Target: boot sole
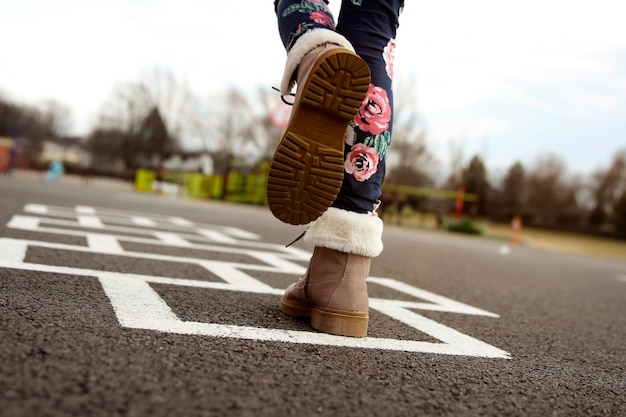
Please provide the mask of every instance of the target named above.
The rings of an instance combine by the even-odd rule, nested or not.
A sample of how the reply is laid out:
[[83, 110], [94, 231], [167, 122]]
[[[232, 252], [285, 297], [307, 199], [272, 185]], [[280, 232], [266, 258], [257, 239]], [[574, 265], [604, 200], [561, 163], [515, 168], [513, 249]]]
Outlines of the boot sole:
[[311, 326], [315, 329], [327, 333], [335, 335], [354, 337], [363, 337], [367, 336], [368, 323], [369, 319], [368, 313], [340, 310], [321, 307], [304, 307], [297, 305], [287, 303], [281, 298], [280, 310], [286, 314], [298, 317], [311, 317]]
[[297, 86], [304, 89], [302, 95], [294, 105], [293, 114], [273, 157], [267, 180], [267, 197], [269, 207], [274, 216], [286, 223], [297, 225], [307, 224], [321, 216], [334, 201], [342, 185], [344, 172], [343, 139], [349, 121], [353, 119], [363, 102], [370, 84], [370, 74], [368, 66], [358, 55], [346, 50], [330, 50], [320, 55], [303, 86]]

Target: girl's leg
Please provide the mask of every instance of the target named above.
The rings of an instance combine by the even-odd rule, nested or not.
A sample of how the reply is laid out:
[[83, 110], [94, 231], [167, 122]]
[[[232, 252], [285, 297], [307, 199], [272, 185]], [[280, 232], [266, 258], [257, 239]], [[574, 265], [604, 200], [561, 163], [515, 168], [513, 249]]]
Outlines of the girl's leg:
[[301, 36], [313, 29], [329, 29], [333, 31], [336, 29], [334, 17], [327, 6], [328, 1], [320, 0], [275, 0], [274, 5], [278, 21], [278, 26], [280, 37], [287, 52], [289, 52]]
[[379, 200], [385, 175], [386, 159], [391, 142], [393, 107], [392, 85], [395, 38], [399, 15], [403, 5], [403, 0], [343, 0], [336, 30], [350, 42], [359, 56], [367, 63], [371, 73], [371, 81], [366, 97], [357, 113], [351, 120], [344, 136], [344, 170], [341, 188], [331, 207], [309, 227], [303, 239], [316, 245], [370, 257], [378, 256], [382, 251], [382, 222], [375, 213]]
[[[337, 180], [337, 191], [310, 226], [303, 238], [316, 246], [305, 276], [287, 288], [281, 300], [280, 309], [287, 314], [310, 317], [312, 327], [328, 333], [359, 337], [366, 336], [368, 324], [368, 300], [366, 280], [369, 273], [370, 261], [382, 251], [382, 221], [374, 214], [384, 176], [384, 161], [390, 143], [392, 98], [391, 93], [393, 43], [400, 1], [347, 0], [343, 2], [339, 28], [334, 28], [334, 20], [322, 0], [280, 0], [276, 8], [281, 38], [288, 52], [286, 69], [281, 88], [283, 94], [288, 93], [294, 80], [292, 73], [296, 73], [298, 87], [292, 117], [271, 164], [282, 168], [268, 177], [268, 202], [275, 215], [282, 211], [272, 209], [271, 191], [276, 198], [285, 192], [280, 188], [289, 172], [281, 169], [285, 166], [297, 166], [299, 160], [319, 160], [321, 152], [301, 156], [295, 142], [304, 142], [303, 148], [317, 149], [317, 142], [331, 144], [337, 151], [338, 167], [326, 162], [306, 169], [306, 175], [298, 175], [299, 181], [311, 184], [310, 196], [327, 185], [319, 181], [309, 181], [312, 171], [332, 171]], [[309, 105], [321, 92], [326, 95], [322, 101], [331, 103], [330, 107], [322, 106], [328, 118]], [[349, 36], [367, 60], [345, 51], [353, 49]], [[303, 119], [312, 129], [300, 129], [295, 119]], [[362, 85], [361, 66], [365, 67], [367, 74], [366, 86]], [[341, 112], [350, 114], [346, 119], [331, 119]], [[295, 195], [298, 184], [289, 184], [288, 192]], [[359, 96], [355, 107], [344, 105]], [[370, 70], [377, 73], [375, 80], [370, 78]], [[339, 97], [338, 106], [331, 104]], [[318, 77], [319, 84], [310, 81]]]
[[279, 31], [287, 52], [285, 70], [280, 90], [283, 95], [290, 93], [293, 85], [298, 84], [291, 116], [284, 134], [274, 154], [268, 177], [267, 195], [269, 208], [276, 217], [285, 222], [293, 224], [307, 224], [319, 218], [332, 204], [340, 190], [344, 175], [344, 136], [346, 128], [362, 104], [370, 84], [370, 75], [368, 66], [354, 51], [353, 47], [346, 38], [335, 31], [334, 19], [323, 0], [280, 0], [276, 6]]
[[372, 213], [378, 205], [386, 168], [386, 159], [391, 141], [393, 114], [393, 96], [392, 92], [393, 62], [396, 32], [400, 11], [403, 5], [403, 0], [343, 0], [338, 24], [336, 30], [347, 38], [354, 47], [356, 52], [369, 66], [371, 73], [371, 82], [366, 99], [354, 119], [350, 123], [345, 139], [345, 173], [342, 188], [332, 207], [359, 213]]

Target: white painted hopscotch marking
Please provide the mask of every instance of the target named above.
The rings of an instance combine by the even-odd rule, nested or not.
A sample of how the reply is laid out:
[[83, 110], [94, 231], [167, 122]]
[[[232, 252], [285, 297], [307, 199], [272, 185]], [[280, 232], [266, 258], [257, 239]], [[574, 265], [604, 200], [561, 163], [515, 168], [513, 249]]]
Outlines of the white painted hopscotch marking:
[[228, 236], [221, 232], [213, 230], [198, 229], [197, 232], [203, 236], [210, 238], [212, 241], [220, 243], [237, 244], [237, 239]]
[[186, 219], [181, 218], [177, 217], [170, 217], [169, 219], [173, 224], [188, 228], [194, 226], [194, 223]]
[[39, 224], [40, 220], [34, 217], [26, 216], [14, 215], [11, 219], [7, 225], [7, 227], [12, 228], [24, 230], [36, 230], [39, 228]]
[[117, 254], [123, 254], [124, 251], [118, 240], [112, 236], [99, 234], [88, 234], [86, 235], [88, 247], [95, 250], [97, 249], [100, 253]]
[[94, 215], [97, 213], [96, 212], [95, 208], [86, 206], [76, 206], [76, 208], [75, 209], [77, 213], [87, 215]]
[[236, 238], [240, 239], [257, 240], [261, 240], [261, 238], [258, 234], [250, 232], [240, 229], [232, 227], [224, 227], [224, 230], [230, 235]]
[[156, 226], [156, 222], [153, 220], [147, 217], [141, 216], [131, 216], [131, 222], [137, 226], [154, 227]]
[[36, 204], [28, 204], [28, 205], [24, 207], [24, 211], [27, 212], [37, 214], [44, 215], [48, 214], [48, 207], [44, 205]]
[[78, 218], [78, 223], [82, 226], [93, 228], [104, 228], [104, 225], [99, 217], [91, 215], [79, 215]]
[[[304, 262], [310, 258], [310, 253], [293, 247], [264, 243], [258, 235], [239, 229], [215, 225], [197, 224], [180, 218], [80, 207], [73, 209], [29, 204], [23, 210], [36, 216], [14, 215], [7, 227], [36, 232], [86, 237], [87, 246], [0, 237], [0, 267], [98, 278], [110, 301], [119, 323], [122, 327], [172, 333], [292, 343], [473, 356], [491, 358], [510, 358], [509, 353], [421, 315], [417, 310], [445, 312], [498, 318], [498, 315], [386, 277], [370, 277], [369, 282], [409, 295], [415, 301], [370, 298], [370, 308], [441, 341], [437, 343], [416, 340], [400, 340], [374, 337], [354, 338], [330, 335], [312, 331], [298, 331], [201, 322], [182, 321], [161, 296], [150, 287], [152, 283], [279, 296], [284, 292], [283, 288], [275, 288], [250, 274], [256, 272], [299, 275], [305, 272]], [[169, 262], [195, 264], [221, 280], [221, 282], [194, 280], [180, 277], [145, 275], [31, 263], [25, 258], [29, 247], [38, 247], [66, 251], [75, 251], [93, 255], [102, 254]], [[234, 262], [211, 259], [209, 253], [203, 258], [185, 257], [125, 250], [120, 242], [131, 242], [170, 247], [186, 247], [194, 249], [195, 256], [202, 251], [249, 256], [250, 262]], [[66, 226], [83, 227], [85, 231], [66, 228]], [[57, 225], [62, 227], [45, 227], [41, 224]], [[121, 224], [129, 226], [114, 226], [109, 223]], [[107, 217], [106, 224], [100, 220]], [[123, 231], [126, 235], [114, 234]]]
[[187, 240], [175, 233], [165, 232], [154, 232], [154, 236], [165, 243], [173, 246], [186, 247], [191, 246], [191, 243]]

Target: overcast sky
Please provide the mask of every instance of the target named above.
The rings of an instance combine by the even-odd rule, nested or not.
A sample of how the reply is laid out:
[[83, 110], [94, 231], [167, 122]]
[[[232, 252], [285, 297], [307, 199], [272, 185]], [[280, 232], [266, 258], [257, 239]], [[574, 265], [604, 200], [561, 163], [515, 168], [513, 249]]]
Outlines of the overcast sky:
[[[622, 0], [537, 0], [513, 1], [491, 0], [407, 0], [397, 36], [395, 79], [412, 83], [417, 88], [417, 108], [426, 125], [429, 147], [445, 167], [452, 143], [462, 144], [467, 159], [479, 152], [491, 170], [506, 169], [516, 159], [531, 167], [537, 157], [550, 152], [561, 157], [571, 172], [587, 173], [608, 164], [617, 149], [626, 147], [626, 2]], [[141, 74], [159, 64], [186, 78], [199, 97], [233, 86], [251, 90], [280, 84], [285, 57], [276, 27], [271, 0], [47, 0], [0, 0], [0, 91], [19, 103], [35, 104], [46, 99], [56, 99], [72, 110], [74, 134], [88, 133], [100, 107], [116, 82], [139, 81]], [[340, 0], [331, 0], [331, 9], [338, 11]]]

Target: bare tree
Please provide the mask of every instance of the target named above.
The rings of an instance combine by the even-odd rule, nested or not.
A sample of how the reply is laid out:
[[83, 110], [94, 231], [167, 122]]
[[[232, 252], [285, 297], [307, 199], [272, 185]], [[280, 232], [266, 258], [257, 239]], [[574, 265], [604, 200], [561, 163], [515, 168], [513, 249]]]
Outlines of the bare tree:
[[394, 104], [393, 135], [388, 163], [390, 175], [394, 183], [399, 184], [419, 186], [432, 185], [433, 181], [428, 172], [428, 167], [434, 160], [427, 148], [425, 126], [417, 110], [417, 93], [415, 89], [415, 85], [407, 81], [401, 81], [394, 89]]
[[[178, 79], [172, 71], [166, 68], [155, 67], [150, 70], [145, 71], [140, 81], [116, 85], [107, 101], [103, 104], [99, 121], [93, 132], [99, 133], [92, 136], [92, 140], [102, 140], [97, 138], [110, 137], [114, 135], [122, 135], [121, 141], [125, 144], [118, 152], [122, 155], [127, 168], [134, 168], [138, 163], [137, 158], [142, 146], [147, 145], [141, 142], [141, 136], [145, 134], [145, 121], [151, 115], [158, 114], [158, 118], [167, 131], [167, 146], [159, 147], [157, 159], [162, 160], [169, 153], [179, 149], [184, 138], [192, 135], [198, 113], [199, 102], [186, 81]], [[142, 125], [144, 130], [142, 134]]]
[[191, 89], [186, 79], [179, 79], [171, 69], [155, 66], [152, 69], [145, 71], [141, 79], [141, 83], [150, 96], [152, 108], [157, 107], [160, 114], [168, 130], [168, 135], [176, 141], [180, 143], [189, 132], [197, 116], [197, 112], [199, 105], [198, 99]]
[[288, 106], [280, 101], [280, 97], [276, 92], [265, 89], [259, 89], [257, 103], [259, 107], [255, 125], [257, 129], [255, 137], [257, 147], [258, 147], [262, 160], [269, 160], [273, 157], [274, 152], [280, 141], [284, 132], [283, 128], [276, 125], [273, 119], [274, 113], [279, 111], [282, 106]]
[[528, 195], [526, 172], [521, 162], [517, 161], [509, 169], [503, 181], [501, 191], [504, 215], [508, 218], [510, 218], [516, 215], [523, 215], [526, 210], [527, 193]]
[[615, 226], [615, 235], [619, 238], [626, 240], [626, 190], [624, 190], [621, 195], [616, 201], [613, 207], [613, 219]]
[[232, 88], [225, 92], [223, 96], [211, 98], [208, 103], [218, 102], [219, 106], [203, 108], [204, 117], [199, 117], [194, 124], [196, 135], [202, 139], [205, 150], [213, 155], [215, 170], [223, 174], [229, 172], [234, 157], [245, 158], [247, 152], [254, 152], [256, 137], [254, 124], [256, 120], [248, 97], [236, 89]]
[[124, 159], [123, 151], [125, 143], [125, 132], [114, 129], [99, 128], [91, 132], [87, 140], [87, 148], [91, 154], [91, 166], [95, 169], [103, 171], [115, 171], [125, 164]]
[[626, 149], [615, 152], [613, 160], [608, 169], [595, 171], [592, 176], [592, 184], [591, 188], [594, 199], [594, 206], [589, 216], [589, 224], [592, 229], [598, 230], [603, 224], [611, 219], [613, 210], [616, 203], [624, 192], [626, 192]]
[[48, 100], [37, 106], [40, 113], [41, 121], [46, 127], [53, 139], [57, 139], [68, 135], [72, 123], [71, 116], [71, 112], [67, 106], [55, 100]]
[[71, 113], [66, 106], [56, 101], [46, 101], [37, 106], [28, 106], [15, 103], [4, 97], [0, 97], [0, 135], [18, 138], [20, 151], [33, 165], [37, 164], [45, 140], [56, 140], [66, 135], [71, 125]]
[[160, 114], [158, 107], [154, 107], [144, 119], [141, 125], [137, 140], [135, 142], [137, 158], [141, 158], [137, 165], [161, 169], [164, 158], [170, 154], [174, 149], [175, 145]]
[[[121, 158], [124, 162], [126, 169], [133, 169], [137, 167], [138, 141], [142, 123], [153, 107], [151, 95], [144, 85], [137, 83], [123, 83], [115, 86], [111, 94], [102, 106], [98, 124], [90, 138], [90, 149], [108, 150], [111, 154], [107, 159]], [[92, 142], [106, 140], [116, 144], [116, 149], [103, 144]]]
[[528, 207], [531, 223], [539, 226], [564, 228], [573, 226], [578, 223], [577, 217], [579, 211], [577, 199], [577, 192], [581, 182], [575, 177], [569, 179], [566, 175], [566, 168], [563, 160], [553, 154], [539, 158], [536, 165], [529, 175], [528, 182]]
[[487, 214], [487, 206], [489, 198], [490, 185], [487, 179], [487, 171], [484, 163], [481, 157], [476, 154], [470, 161], [467, 167], [463, 171], [463, 184], [466, 192], [475, 194], [477, 197], [477, 201], [471, 208], [475, 210], [475, 214], [483, 216]]
[[463, 168], [463, 163], [465, 156], [465, 140], [464, 138], [460, 140], [455, 140], [451, 139], [448, 143], [449, 149], [449, 175], [445, 185], [446, 188], [456, 189], [458, 187], [462, 184]]
[[22, 110], [20, 106], [14, 103], [7, 97], [3, 95], [0, 95], [0, 135], [5, 136], [12, 136], [16, 134], [16, 130], [18, 127], [17, 121], [20, 119]]
[[133, 83], [120, 83], [114, 87], [109, 97], [101, 107], [101, 112], [99, 118], [97, 129], [113, 130], [117, 130], [130, 137], [137, 135], [143, 120], [154, 106], [154, 103], [148, 89], [141, 83], [131, 82]]

